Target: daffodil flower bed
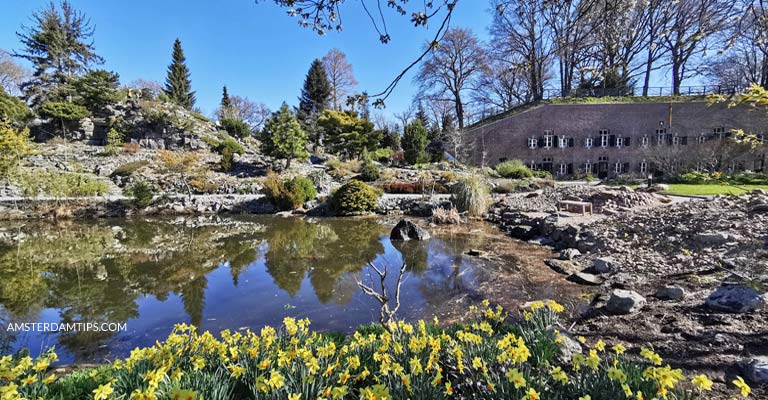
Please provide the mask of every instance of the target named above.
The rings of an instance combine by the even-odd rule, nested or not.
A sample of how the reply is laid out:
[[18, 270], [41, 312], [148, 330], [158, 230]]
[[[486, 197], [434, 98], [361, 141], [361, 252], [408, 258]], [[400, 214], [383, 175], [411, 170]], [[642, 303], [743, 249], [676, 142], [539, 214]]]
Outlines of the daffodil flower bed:
[[[629, 360], [621, 343], [610, 347], [601, 341], [564, 363], [558, 362], [560, 349], [566, 339], [556, 328], [561, 305], [551, 301], [532, 303], [521, 324], [506, 323], [507, 314], [499, 307], [471, 308], [473, 322], [440, 329], [438, 322], [393, 323], [386, 327], [368, 326], [343, 339], [309, 330], [310, 321], [286, 318], [279, 330], [266, 326], [257, 333], [223, 331], [219, 338], [186, 325], [177, 325], [168, 338], [152, 347], [134, 350], [129, 357], [109, 365], [59, 378], [47, 372], [56, 355], [51, 351], [34, 360], [29, 357], [7, 356], [0, 359], [0, 399], [70, 399], [201, 400], [260, 399], [317, 400], [363, 399], [370, 400], [403, 399], [483, 399], [546, 400], [688, 399], [705, 398], [714, 383], [703, 375], [685, 377], [682, 372], [669, 366], [650, 348], [640, 349], [641, 362]], [[750, 387], [739, 378], [734, 383], [737, 396], [748, 397]]]

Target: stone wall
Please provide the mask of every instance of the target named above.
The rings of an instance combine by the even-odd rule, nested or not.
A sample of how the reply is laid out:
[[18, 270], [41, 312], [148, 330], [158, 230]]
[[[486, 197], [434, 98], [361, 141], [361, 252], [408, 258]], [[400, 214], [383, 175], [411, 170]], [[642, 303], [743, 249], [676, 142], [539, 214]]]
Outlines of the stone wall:
[[[625, 174], [644, 175], [653, 170], [655, 165], [674, 160], [693, 161], [707, 159], [707, 155], [722, 153], [722, 139], [734, 128], [767, 135], [768, 113], [745, 106], [730, 108], [725, 104], [710, 105], [704, 100], [698, 101], [663, 103], [581, 104], [545, 104], [514, 114], [502, 119], [470, 127], [466, 132], [465, 160], [474, 165], [491, 166], [508, 159], [518, 159], [535, 168], [549, 170], [553, 173], [572, 176], [587, 172], [600, 177]], [[766, 149], [758, 151], [747, 151], [734, 158], [733, 169], [762, 170], [766, 168]]]

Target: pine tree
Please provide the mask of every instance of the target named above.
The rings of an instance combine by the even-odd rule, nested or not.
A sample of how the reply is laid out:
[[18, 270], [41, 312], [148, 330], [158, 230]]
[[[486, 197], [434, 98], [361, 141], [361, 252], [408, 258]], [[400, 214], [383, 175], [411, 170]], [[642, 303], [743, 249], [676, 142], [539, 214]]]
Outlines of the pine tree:
[[318, 144], [320, 141], [319, 133], [317, 129], [317, 119], [322, 113], [328, 107], [331, 95], [331, 87], [324, 67], [322, 61], [315, 59], [312, 64], [307, 74], [302, 90], [297, 114], [299, 121], [304, 129], [310, 134], [312, 141]]
[[222, 99], [220, 104], [222, 111], [224, 111], [232, 107], [232, 104], [228, 94], [227, 86], [223, 86]]
[[429, 117], [427, 115], [422, 103], [419, 103], [415, 117], [415, 118], [421, 122], [422, 127], [426, 128], [424, 129], [429, 129], [430, 125]]
[[174, 43], [173, 49], [172, 62], [169, 66], [164, 91], [172, 101], [185, 108], [191, 110], [195, 102], [195, 92], [191, 91], [190, 73], [185, 63], [186, 59], [184, 55], [180, 40], [177, 38]]
[[294, 114], [284, 102], [280, 109], [266, 122], [265, 126], [260, 135], [260, 139], [262, 144], [262, 152], [273, 157], [286, 159], [286, 168], [289, 168], [292, 159], [305, 159], [310, 156], [306, 149], [307, 141], [307, 134], [301, 127]]
[[428, 134], [427, 130], [419, 119], [416, 119], [404, 128], [404, 132], [402, 140], [402, 147], [404, 151], [404, 155], [405, 161], [411, 164], [426, 162], [428, 159], [425, 149], [427, 145], [427, 138]]
[[30, 61], [34, 68], [33, 79], [20, 86], [25, 95], [35, 107], [45, 101], [63, 100], [59, 88], [67, 83], [78, 74], [86, 70], [93, 64], [100, 64], [105, 61], [96, 54], [92, 39], [94, 31], [85, 15], [72, 7], [68, 1], [62, 1], [58, 8], [52, 1], [47, 8], [34, 12], [32, 18], [35, 26], [27, 27], [22, 26], [22, 32], [16, 33], [24, 49], [12, 55]]

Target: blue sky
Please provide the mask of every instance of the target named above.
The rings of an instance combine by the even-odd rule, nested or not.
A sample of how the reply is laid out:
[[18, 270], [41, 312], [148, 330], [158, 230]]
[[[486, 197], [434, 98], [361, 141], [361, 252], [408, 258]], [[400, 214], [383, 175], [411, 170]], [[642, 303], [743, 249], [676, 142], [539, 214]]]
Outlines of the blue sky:
[[[139, 78], [163, 82], [175, 37], [181, 39], [191, 74], [193, 87], [197, 94], [197, 106], [209, 115], [219, 104], [222, 86], [227, 85], [230, 93], [266, 103], [273, 110], [285, 101], [295, 106], [306, 73], [312, 60], [321, 57], [334, 46], [345, 52], [359, 82], [359, 89], [374, 93], [381, 91], [397, 73], [417, 56], [423, 43], [434, 34], [436, 26], [428, 30], [412, 27], [406, 18], [391, 13], [387, 24], [393, 41], [385, 45], [378, 42], [378, 36], [357, 1], [348, 1], [343, 15], [344, 31], [320, 37], [309, 29], [302, 28], [271, 0], [260, 0], [257, 5], [254, 0], [136, 0], [128, 1], [96, 0], [70, 0], [73, 5], [87, 14], [96, 29], [94, 39], [97, 52], [107, 60], [103, 68], [118, 72], [124, 84]], [[15, 32], [20, 30], [22, 24], [29, 25], [32, 12], [45, 6], [48, 0], [4, 0], [0, 17], [0, 48], [10, 51], [21, 49]], [[485, 41], [491, 18], [486, 0], [467, 0], [458, 3], [452, 26], [469, 27]], [[409, 106], [415, 90], [410, 73], [387, 101], [387, 115], [397, 112]]]

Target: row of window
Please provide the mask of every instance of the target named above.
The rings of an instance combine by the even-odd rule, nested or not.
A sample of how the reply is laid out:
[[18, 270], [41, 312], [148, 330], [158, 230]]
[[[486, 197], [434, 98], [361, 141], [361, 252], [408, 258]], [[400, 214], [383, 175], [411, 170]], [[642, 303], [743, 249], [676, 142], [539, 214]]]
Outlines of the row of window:
[[[601, 130], [598, 137], [589, 137], [583, 138], [583, 147], [588, 148], [599, 147], [604, 148], [613, 147], [617, 148], [628, 147], [632, 146], [632, 139], [629, 137], [620, 137], [615, 135], [611, 135], [607, 130]], [[564, 136], [558, 136], [551, 134], [551, 131], [547, 131], [543, 137], [529, 137], [527, 140], [527, 147], [531, 149], [540, 148], [561, 148], [576, 147], [575, 138]], [[667, 133], [665, 129], [657, 129], [655, 140], [653, 141], [655, 145], [670, 145], [674, 146], [683, 145], [688, 145], [690, 137]], [[701, 134], [695, 138], [696, 143], [702, 144], [710, 140], [722, 139], [731, 135], [731, 132], [725, 132], [723, 128], [716, 128], [712, 134]], [[647, 136], [639, 137], [639, 145], [645, 147], [649, 146], [652, 142], [651, 137]], [[762, 142], [766, 141], [764, 135], [759, 135], [758, 140]]]
[[[551, 157], [545, 157], [538, 163], [534, 160], [525, 164], [532, 170], [539, 170], [548, 171], [559, 176], [572, 175], [576, 172], [587, 173], [598, 175], [611, 173], [614, 174], [626, 174], [635, 172], [644, 175], [651, 171], [651, 164], [644, 159], [636, 165], [633, 171], [629, 162], [609, 162], [607, 156], [601, 156], [596, 163], [589, 160], [577, 166], [575, 171], [573, 163], [559, 162], [554, 162]], [[762, 159], [757, 159], [750, 165], [746, 165], [743, 161], [739, 162], [731, 161], [727, 167], [730, 172], [741, 171], [748, 169], [755, 171], [763, 171], [765, 167], [765, 161]], [[694, 168], [699, 171], [704, 171], [708, 167], [703, 163], [698, 163]], [[678, 161], [668, 166], [671, 171], [682, 166]]]

